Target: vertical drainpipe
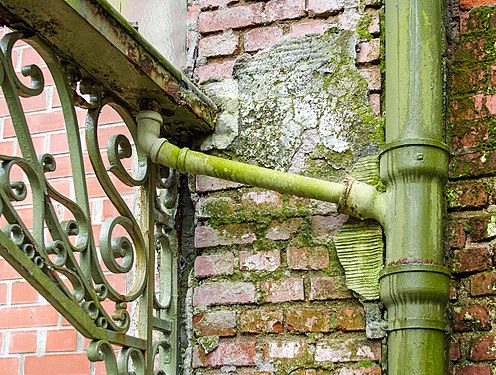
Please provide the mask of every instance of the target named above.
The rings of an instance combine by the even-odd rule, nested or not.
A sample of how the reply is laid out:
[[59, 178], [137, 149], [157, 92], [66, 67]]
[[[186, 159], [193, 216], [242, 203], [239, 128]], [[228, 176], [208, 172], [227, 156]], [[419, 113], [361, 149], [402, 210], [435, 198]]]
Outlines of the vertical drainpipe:
[[445, 310], [449, 295], [449, 270], [444, 266], [443, 235], [443, 199], [448, 170], [448, 147], [443, 143], [442, 98], [442, 49], [443, 43], [442, 0], [386, 0], [386, 144], [380, 157], [381, 177], [387, 188], [386, 199], [388, 209], [385, 227], [386, 237], [386, 266], [380, 277], [380, 287], [381, 297], [387, 309], [389, 326], [388, 345], [388, 373], [392, 375], [438, 375], [447, 374], [445, 356]]

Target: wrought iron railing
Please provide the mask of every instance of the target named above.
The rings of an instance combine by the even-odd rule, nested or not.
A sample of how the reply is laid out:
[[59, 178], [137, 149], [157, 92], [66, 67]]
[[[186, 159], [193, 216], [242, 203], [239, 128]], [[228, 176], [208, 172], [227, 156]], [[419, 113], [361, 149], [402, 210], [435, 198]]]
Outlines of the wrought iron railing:
[[[164, 133], [179, 141], [191, 137], [190, 126], [205, 130], [210, 129], [213, 117], [209, 101], [177, 71], [156, 55], [153, 49], [101, 1], [67, 2], [63, 0], [36, 2], [0, 1], [0, 19], [12, 29], [0, 41], [0, 82], [20, 150], [20, 155], [0, 155], [0, 200], [1, 208], [0, 253], [25, 279], [81, 333], [91, 340], [86, 352], [91, 361], [104, 361], [108, 374], [174, 374], [177, 370], [177, 242], [174, 230], [174, 217], [177, 206], [178, 173], [156, 165], [137, 149], [135, 114], [140, 109], [149, 107], [162, 113], [166, 121]], [[74, 189], [73, 198], [56, 189], [49, 176], [60, 168], [57, 156], [36, 149], [23, 106], [25, 101], [43, 95], [47, 76], [52, 80], [60, 102], [69, 154]], [[100, 228], [94, 226], [88, 191], [88, 175], [93, 173], [116, 214], [105, 219]], [[49, 19], [59, 16], [58, 22], [81, 22], [87, 29], [78, 32], [96, 43], [93, 50], [76, 49], [66, 32], [34, 27]], [[23, 65], [20, 72], [16, 71], [13, 50], [19, 41], [27, 42], [39, 53], [49, 72], [35, 64]], [[103, 146], [99, 116], [108, 106], [118, 113], [126, 131], [109, 136]], [[112, 62], [95, 59], [100, 52], [124, 62], [119, 72], [103, 70]], [[124, 200], [117, 186], [133, 187], [137, 198], [135, 210]], [[19, 205], [32, 202], [31, 220], [20, 214]], [[81, 123], [78, 119], [80, 111], [85, 111], [84, 140], [80, 135]], [[122, 53], [123, 46], [130, 49], [126, 55]]]

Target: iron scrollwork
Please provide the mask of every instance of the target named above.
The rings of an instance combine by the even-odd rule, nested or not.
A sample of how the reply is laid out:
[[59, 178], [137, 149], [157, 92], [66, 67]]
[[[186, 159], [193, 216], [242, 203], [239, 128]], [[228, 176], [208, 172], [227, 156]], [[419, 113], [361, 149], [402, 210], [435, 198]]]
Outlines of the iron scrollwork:
[[[50, 47], [37, 38], [18, 32], [10, 32], [0, 40], [0, 82], [22, 155], [0, 155], [0, 214], [5, 225], [0, 232], [0, 254], [86, 337], [92, 339], [86, 352], [90, 361], [104, 361], [108, 374], [166, 374], [175, 373], [175, 321], [176, 303], [174, 299], [176, 276], [174, 227], [171, 223], [177, 204], [177, 174], [157, 168], [133, 146], [136, 139], [136, 123], [124, 103], [119, 103], [98, 84], [83, 76], [78, 68], [59, 59]], [[13, 48], [19, 40], [27, 41], [44, 60], [53, 79], [62, 108], [68, 144], [74, 189], [74, 199], [67, 197], [52, 186], [49, 176], [58, 169], [56, 156], [47, 153], [37, 154], [20, 98], [32, 98], [43, 94], [45, 79], [43, 71], [38, 65], [23, 66], [20, 77], [16, 72], [12, 57]], [[105, 219], [98, 234], [93, 229], [87, 178], [89, 172], [94, 175], [118, 215]], [[108, 138], [105, 161], [99, 141], [99, 117], [106, 105], [111, 107], [119, 114], [129, 134], [114, 134]], [[115, 184], [115, 179], [126, 186], [136, 188], [140, 204], [140, 213], [136, 215], [123, 198]], [[18, 214], [17, 204], [32, 201], [32, 225]], [[86, 142], [81, 141], [76, 106], [87, 111], [85, 127]], [[127, 288], [119, 291], [109, 279], [109, 275], [119, 275], [126, 278]], [[83, 149], [87, 151], [91, 165], [90, 172], [85, 165]], [[134, 160], [132, 172], [123, 163], [130, 159]], [[113, 345], [122, 347], [116, 357]], [[60, 206], [68, 217], [60, 218]], [[108, 311], [109, 300], [114, 307]]]

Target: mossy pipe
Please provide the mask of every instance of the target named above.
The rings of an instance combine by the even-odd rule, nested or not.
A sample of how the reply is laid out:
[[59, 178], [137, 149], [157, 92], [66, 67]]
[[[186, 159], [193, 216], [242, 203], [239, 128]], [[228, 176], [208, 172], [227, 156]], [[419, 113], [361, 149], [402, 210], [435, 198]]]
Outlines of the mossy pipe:
[[229, 160], [178, 147], [158, 137], [162, 120], [160, 114], [148, 110], [139, 112], [137, 117], [138, 123], [138, 147], [144, 152], [148, 154], [153, 162], [170, 167], [184, 173], [209, 176], [294, 195], [330, 202], [337, 203], [340, 211], [361, 219], [375, 219], [382, 224], [385, 213], [385, 208], [383, 196], [372, 186], [350, 179], [344, 183], [336, 183], [265, 168]]
[[448, 148], [443, 142], [442, 101], [442, 0], [386, 0], [385, 6], [386, 50], [386, 144], [380, 156], [381, 179], [386, 188], [385, 200], [388, 208], [384, 227], [386, 238], [386, 265], [380, 276], [380, 295], [388, 312], [388, 373], [398, 375], [443, 375], [447, 373], [445, 346], [446, 325], [445, 312], [449, 294], [449, 271], [444, 265], [443, 234], [443, 199], [448, 170]]

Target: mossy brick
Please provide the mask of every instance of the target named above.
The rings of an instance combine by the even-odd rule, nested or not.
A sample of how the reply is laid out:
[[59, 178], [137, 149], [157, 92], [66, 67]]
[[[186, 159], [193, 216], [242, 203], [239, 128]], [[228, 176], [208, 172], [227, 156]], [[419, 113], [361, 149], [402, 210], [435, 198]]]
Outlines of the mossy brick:
[[264, 343], [262, 351], [264, 358], [281, 359], [291, 359], [300, 358], [305, 356], [307, 352], [307, 343], [302, 340], [276, 340], [270, 341]]
[[476, 362], [492, 360], [496, 360], [496, 336], [493, 334], [488, 334], [477, 338], [470, 344], [468, 358], [473, 361]]
[[251, 333], [255, 334], [264, 333], [284, 333], [284, 315], [282, 310], [261, 309], [251, 309], [243, 311], [240, 315], [239, 324], [239, 330], [244, 333]]
[[[482, 31], [487, 31], [490, 27], [494, 25], [495, 21], [494, 12], [481, 12], [477, 10], [473, 10], [470, 12], [465, 12], [460, 14], [460, 32], [462, 36], [467, 35], [473, 33], [479, 33]], [[468, 1], [466, 0], [462, 0], [462, 3]]]
[[302, 308], [296, 308], [286, 311], [286, 326], [289, 332], [307, 333], [311, 332], [318, 333], [316, 332], [328, 333], [333, 327], [333, 323], [335, 320], [335, 314], [332, 310], [328, 309]]
[[195, 315], [193, 319], [194, 325], [194, 330], [197, 336], [235, 336], [237, 332], [236, 327], [236, 312], [227, 310], [228, 311], [219, 311], [207, 312]]
[[454, 49], [454, 60], [459, 63], [463, 62], [466, 63], [472, 63], [482, 61], [486, 57], [487, 53], [485, 48], [487, 42], [485, 38], [481, 38], [471, 39], [462, 38], [456, 45]]
[[207, 176], [196, 176], [196, 188], [197, 192], [202, 193], [212, 192], [233, 189], [239, 188], [239, 187], [243, 186], [242, 184], [229, 181]]
[[489, 250], [486, 246], [470, 246], [453, 252], [451, 268], [454, 273], [463, 274], [467, 274], [484, 271], [490, 269], [493, 263], [491, 254]]
[[280, 193], [273, 191], [266, 190], [268, 191], [251, 191], [246, 193], [241, 196], [241, 201], [247, 211], [248, 210], [275, 209], [280, 207], [282, 203], [282, 198]]
[[219, 368], [223, 366], [251, 366], [255, 365], [256, 355], [256, 342], [220, 342], [216, 349], [211, 352], [206, 354], [203, 348], [199, 346], [195, 346], [193, 349], [192, 363], [194, 368]]
[[448, 187], [451, 193], [451, 196], [447, 203], [449, 209], [480, 209], [485, 207], [488, 203], [489, 196], [488, 187], [481, 180], [477, 180], [473, 181], [465, 181], [450, 183]]
[[334, 214], [329, 216], [317, 215], [313, 216], [311, 220], [311, 227], [312, 235], [320, 239], [328, 240], [335, 236], [343, 224], [348, 220], [348, 216], [343, 214]]
[[359, 368], [352, 368], [346, 367], [348, 368], [342, 368], [339, 373], [339, 375], [381, 375], [383, 370], [379, 367]]
[[473, 95], [465, 95], [456, 97], [451, 100], [451, 120], [453, 124], [459, 121], [479, 119], [487, 117], [489, 113], [487, 109], [483, 104], [484, 98], [484, 94], [477, 94]]
[[470, 306], [460, 307], [454, 307], [452, 311], [453, 311], [453, 320], [454, 318], [453, 326], [454, 330], [459, 332], [474, 331], [487, 331], [491, 329], [491, 323], [487, 305], [475, 304]]
[[210, 255], [201, 256], [195, 257], [194, 272], [196, 278], [203, 278], [221, 275], [229, 275], [233, 274], [234, 270], [234, 255], [230, 252], [227, 253]]
[[449, 240], [449, 244], [450, 248], [455, 249], [461, 248], [465, 246], [466, 240], [465, 226], [463, 221], [459, 220], [452, 219], [448, 220], [447, 231], [447, 235]]
[[293, 301], [299, 301], [304, 300], [304, 284], [302, 278], [291, 277], [286, 279], [262, 281], [260, 283], [260, 289], [264, 298], [266, 302], [271, 302], [275, 303]]
[[336, 316], [336, 320], [335, 324], [337, 330], [344, 331], [360, 331], [365, 330], [365, 313], [363, 307], [345, 307], [337, 311]]
[[199, 226], [195, 228], [195, 247], [198, 248], [214, 247], [220, 245], [247, 244], [253, 243], [257, 238], [253, 226], [249, 224], [230, 224], [215, 229], [208, 226]]
[[331, 375], [331, 372], [327, 370], [319, 369], [302, 369], [300, 370], [296, 370], [292, 372], [291, 371], [291, 375]]
[[376, 361], [381, 359], [381, 345], [380, 341], [373, 341], [358, 337], [352, 337], [344, 339], [341, 337], [337, 338], [333, 338], [320, 340], [316, 343], [315, 356], [315, 362], [327, 362], [338, 363], [349, 362], [372, 361]]
[[461, 67], [457, 69], [453, 72], [452, 85], [452, 94], [466, 94], [483, 92], [486, 88], [488, 80], [488, 73], [487, 68], [482, 68], [478, 65], [468, 67]]
[[487, 271], [480, 273], [476, 274], [469, 277], [470, 285], [470, 292], [471, 296], [475, 297], [487, 295], [496, 295], [496, 271]]
[[281, 259], [279, 250], [275, 249], [276, 250], [258, 251], [254, 252], [250, 251], [244, 251], [240, 252], [239, 257], [239, 266], [241, 271], [274, 271], [281, 266]]
[[489, 365], [472, 365], [468, 364], [470, 365], [458, 365], [453, 368], [453, 375], [491, 375], [491, 369]]
[[460, 0], [460, 8], [466, 10], [470, 9], [474, 7], [478, 7], [486, 5], [490, 5], [494, 4], [494, 0]]
[[490, 174], [494, 174], [496, 171], [496, 151], [493, 150], [483, 151], [468, 152], [460, 153], [450, 160], [450, 178], [471, 177], [473, 178], [478, 177], [486, 176]]
[[196, 208], [196, 214], [197, 218], [201, 219], [216, 218], [220, 218], [225, 217], [231, 215], [235, 212], [236, 208], [235, 203], [233, 199], [229, 197], [215, 197], [209, 196], [207, 197], [201, 197], [198, 201]]
[[289, 247], [286, 252], [287, 261], [288, 267], [294, 270], [321, 270], [329, 267], [329, 250], [322, 246], [317, 246], [313, 247]]
[[343, 299], [352, 298], [351, 291], [347, 290], [345, 277], [339, 276], [334, 276], [330, 277], [312, 277], [310, 280], [310, 287], [309, 300], [336, 300]]
[[279, 241], [288, 240], [295, 234], [299, 231], [303, 223], [303, 218], [292, 218], [282, 222], [272, 221], [266, 232], [265, 238], [275, 241]]
[[453, 152], [462, 152], [466, 150], [477, 148], [486, 148], [489, 138], [489, 126], [488, 121], [484, 119], [485, 120], [479, 120], [461, 121], [455, 122], [452, 126], [452, 130], [453, 136], [451, 142]]

